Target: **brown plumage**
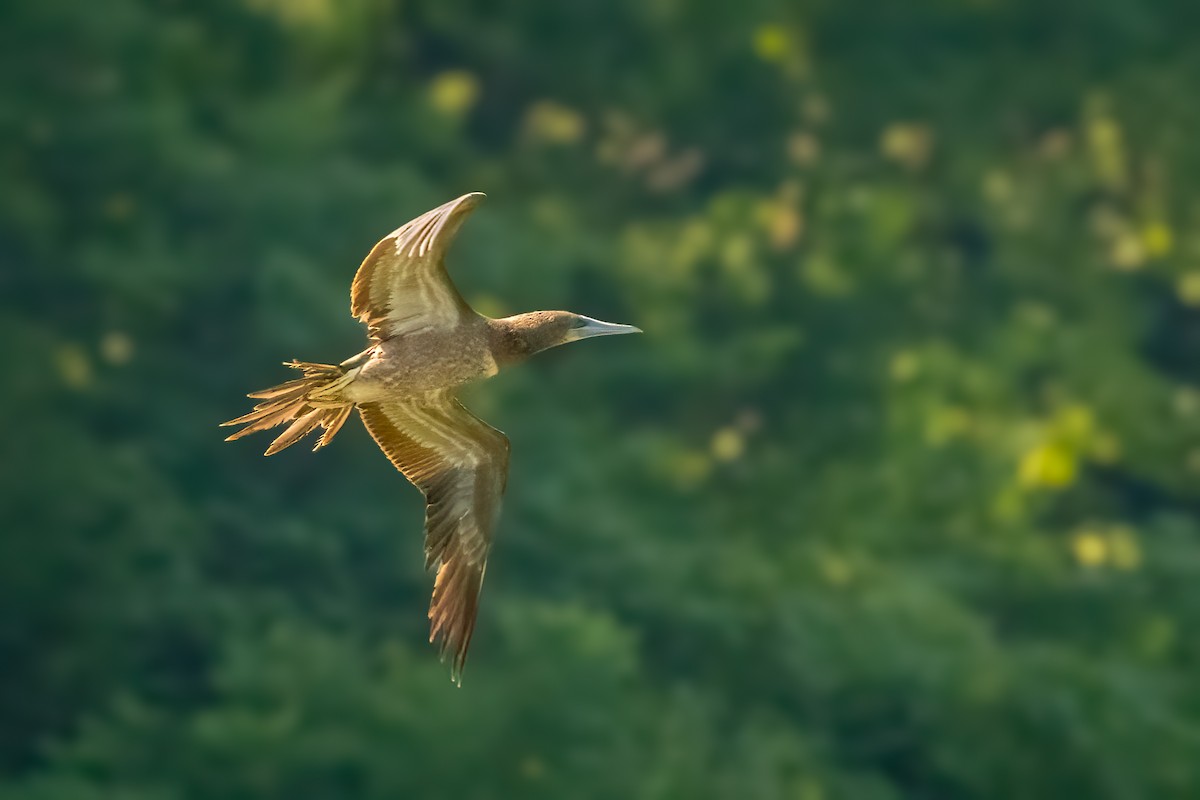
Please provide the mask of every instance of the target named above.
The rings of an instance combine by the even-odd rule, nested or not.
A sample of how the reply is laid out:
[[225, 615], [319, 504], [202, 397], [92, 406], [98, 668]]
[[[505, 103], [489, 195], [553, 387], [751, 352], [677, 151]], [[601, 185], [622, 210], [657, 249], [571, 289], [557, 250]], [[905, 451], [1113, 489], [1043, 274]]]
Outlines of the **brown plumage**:
[[354, 408], [387, 458], [426, 498], [425, 537], [426, 568], [436, 572], [430, 610], [430, 642], [438, 642], [441, 656], [451, 655], [452, 678], [460, 682], [477, 615], [479, 595], [507, 481], [509, 454], [508, 438], [470, 413], [454, 396], [458, 386], [481, 379], [550, 347], [593, 336], [639, 332], [635, 327], [602, 322], [565, 311], [541, 311], [500, 319], [485, 318], [470, 308], [449, 279], [443, 258], [461, 223], [484, 195], [472, 192], [408, 222], [375, 245], [358, 270], [351, 287], [351, 313], [368, 327], [369, 348], [337, 366], [288, 361], [285, 365], [303, 371], [302, 377], [247, 396], [260, 401], [251, 412], [223, 425], [245, 425], [226, 440], [287, 424], [265, 453], [270, 456], [322, 428], [315, 450], [328, 444]]

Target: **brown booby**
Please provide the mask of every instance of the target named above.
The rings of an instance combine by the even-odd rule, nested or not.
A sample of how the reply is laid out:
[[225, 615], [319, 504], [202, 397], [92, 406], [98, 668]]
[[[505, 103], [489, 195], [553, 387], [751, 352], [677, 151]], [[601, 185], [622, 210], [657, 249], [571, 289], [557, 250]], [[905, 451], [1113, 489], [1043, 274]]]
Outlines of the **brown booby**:
[[277, 453], [319, 428], [324, 429], [313, 450], [326, 446], [356, 408], [371, 436], [392, 463], [426, 497], [425, 562], [436, 575], [429, 613], [431, 642], [438, 641], [440, 655], [452, 654], [452, 678], [459, 683], [476, 621], [479, 595], [507, 480], [510, 444], [507, 437], [472, 414], [456, 398], [456, 390], [466, 383], [488, 377], [545, 349], [589, 337], [640, 332], [637, 327], [604, 322], [566, 311], [537, 311], [495, 320], [476, 313], [461, 296], [447, 274], [443, 259], [460, 225], [485, 195], [472, 192], [432, 210], [400, 227], [376, 244], [359, 267], [351, 288], [351, 314], [368, 326], [369, 348], [336, 366], [292, 361], [284, 365], [303, 371], [303, 377], [247, 395], [260, 401], [251, 412], [222, 425], [245, 425], [226, 441], [285, 424], [287, 428], [272, 442], [265, 455]]

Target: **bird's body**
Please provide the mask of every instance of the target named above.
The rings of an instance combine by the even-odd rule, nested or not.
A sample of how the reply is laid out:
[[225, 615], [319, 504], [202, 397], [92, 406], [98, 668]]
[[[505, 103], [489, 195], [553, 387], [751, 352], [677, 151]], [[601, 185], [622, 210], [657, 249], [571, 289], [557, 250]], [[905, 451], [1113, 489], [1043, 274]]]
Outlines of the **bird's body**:
[[367, 403], [389, 398], [416, 396], [452, 388], [497, 374], [498, 367], [489, 345], [487, 320], [479, 317], [445, 331], [431, 331], [399, 337], [382, 342], [350, 361], [351, 369], [356, 370], [355, 379], [345, 390], [346, 399], [356, 403]]
[[539, 311], [496, 320], [478, 314], [463, 300], [446, 273], [442, 259], [464, 217], [483, 196], [475, 192], [456, 199], [409, 222], [379, 242], [360, 266], [351, 288], [351, 312], [368, 326], [370, 347], [337, 366], [294, 362], [287, 365], [304, 371], [304, 377], [249, 395], [261, 401], [252, 412], [225, 424], [245, 426], [228, 439], [287, 424], [267, 451], [268, 456], [293, 444], [320, 427], [324, 431], [314, 450], [329, 443], [353, 410], [358, 410], [368, 431], [392, 463], [426, 496], [426, 567], [437, 570], [430, 610], [431, 641], [441, 639], [441, 651], [453, 653], [452, 674], [460, 679], [475, 622], [479, 593], [507, 479], [509, 444], [506, 436], [472, 415], [454, 396], [460, 385], [495, 375], [499, 370], [550, 347], [591, 336], [637, 332], [632, 326], [610, 324], [562, 311]]

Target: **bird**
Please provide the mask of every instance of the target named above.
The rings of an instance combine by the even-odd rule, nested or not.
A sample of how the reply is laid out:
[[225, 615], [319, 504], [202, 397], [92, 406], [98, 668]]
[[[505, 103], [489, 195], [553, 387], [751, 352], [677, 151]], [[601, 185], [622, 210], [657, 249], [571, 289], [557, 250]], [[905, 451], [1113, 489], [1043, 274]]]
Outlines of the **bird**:
[[320, 429], [313, 451], [327, 446], [355, 409], [372, 438], [397, 470], [425, 496], [424, 541], [425, 568], [434, 575], [429, 612], [430, 640], [443, 661], [449, 656], [451, 677], [459, 686], [476, 623], [480, 594], [508, 480], [511, 443], [505, 434], [475, 416], [456, 397], [462, 386], [489, 377], [551, 347], [598, 336], [641, 333], [636, 326], [605, 322], [568, 311], [537, 311], [496, 319], [479, 314], [465, 301], [448, 275], [444, 260], [460, 226], [486, 195], [473, 191], [420, 215], [381, 239], [363, 260], [351, 284], [351, 314], [367, 326], [368, 348], [337, 365], [292, 361], [283, 364], [302, 373], [301, 377], [246, 395], [258, 402], [250, 412], [220, 425], [241, 426], [226, 442], [287, 424], [264, 453], [272, 456]]

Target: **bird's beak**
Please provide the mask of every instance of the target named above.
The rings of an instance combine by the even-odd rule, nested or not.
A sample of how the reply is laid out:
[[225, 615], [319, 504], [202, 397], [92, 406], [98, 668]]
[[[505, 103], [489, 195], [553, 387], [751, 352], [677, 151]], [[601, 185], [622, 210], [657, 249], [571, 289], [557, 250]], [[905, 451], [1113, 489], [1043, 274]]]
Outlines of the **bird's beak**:
[[611, 323], [601, 321], [580, 315], [580, 319], [586, 324], [569, 331], [567, 340], [572, 341], [599, 336], [638, 333], [642, 333], [641, 329], [631, 325]]

